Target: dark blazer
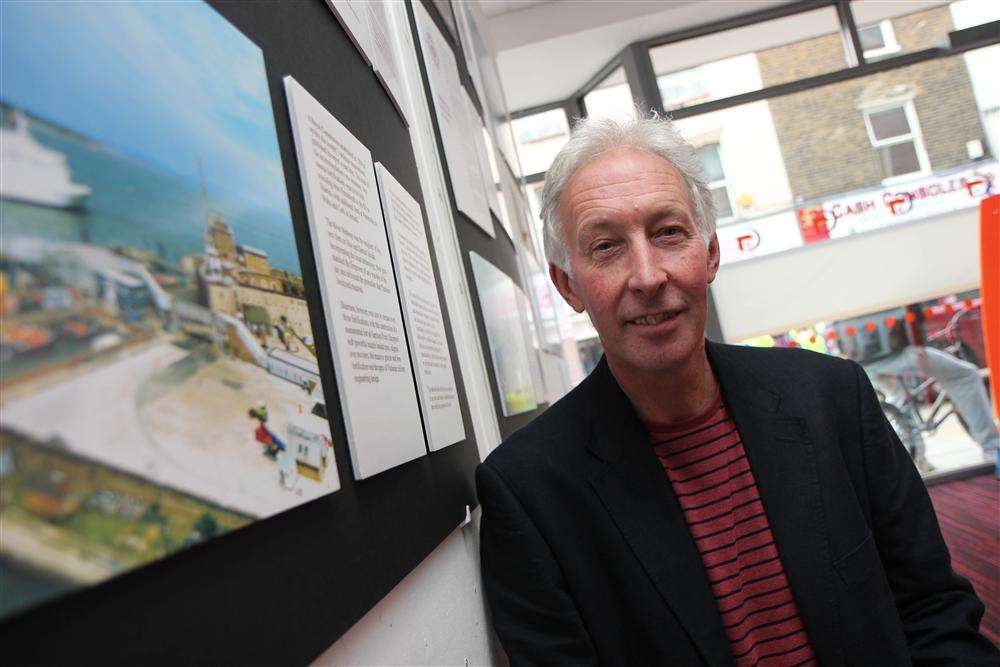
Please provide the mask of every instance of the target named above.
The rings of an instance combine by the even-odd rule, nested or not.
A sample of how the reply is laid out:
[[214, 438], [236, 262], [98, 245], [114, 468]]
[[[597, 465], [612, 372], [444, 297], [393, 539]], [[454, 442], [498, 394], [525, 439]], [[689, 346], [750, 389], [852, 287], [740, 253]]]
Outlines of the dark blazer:
[[[729, 644], [699, 556], [674, 493], [634, 409], [603, 361], [579, 386], [495, 450], [477, 470], [477, 488], [482, 508], [481, 546], [483, 581], [497, 633], [513, 664], [733, 665]], [[868, 378], [856, 363], [802, 350], [749, 348], [708, 343], [707, 351], [728, 408], [740, 432], [791, 587], [821, 665], [1000, 664], [996, 648], [977, 631], [984, 608], [967, 581], [954, 572], [928, 494], [907, 453], [884, 418]]]

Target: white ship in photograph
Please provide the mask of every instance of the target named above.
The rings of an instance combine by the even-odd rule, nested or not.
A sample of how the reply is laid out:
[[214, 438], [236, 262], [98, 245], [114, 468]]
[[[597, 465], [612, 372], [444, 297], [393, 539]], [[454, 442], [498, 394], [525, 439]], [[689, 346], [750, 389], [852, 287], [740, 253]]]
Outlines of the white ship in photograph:
[[91, 189], [85, 185], [73, 182], [71, 173], [64, 155], [40, 144], [29, 134], [27, 117], [21, 110], [15, 110], [10, 115], [12, 121], [10, 125], [0, 128], [0, 198], [63, 209], [81, 208], [85, 200], [91, 193]]

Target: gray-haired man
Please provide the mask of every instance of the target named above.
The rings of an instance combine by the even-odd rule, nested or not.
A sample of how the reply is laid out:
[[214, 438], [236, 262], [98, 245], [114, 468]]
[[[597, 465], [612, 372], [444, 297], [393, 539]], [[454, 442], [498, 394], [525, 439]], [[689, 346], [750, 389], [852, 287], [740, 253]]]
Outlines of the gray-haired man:
[[592, 318], [606, 357], [581, 385], [491, 454], [476, 473], [483, 508], [482, 557], [484, 583], [498, 635], [513, 663], [578, 664], [909, 664], [913, 662], [997, 663], [997, 649], [977, 632], [983, 608], [967, 582], [953, 572], [924, 484], [881, 412], [870, 384], [858, 364], [800, 350], [757, 350], [706, 342], [707, 290], [720, 265], [712, 201], [694, 153], [667, 120], [582, 121], [547, 173], [543, 210], [551, 278], [569, 305]]

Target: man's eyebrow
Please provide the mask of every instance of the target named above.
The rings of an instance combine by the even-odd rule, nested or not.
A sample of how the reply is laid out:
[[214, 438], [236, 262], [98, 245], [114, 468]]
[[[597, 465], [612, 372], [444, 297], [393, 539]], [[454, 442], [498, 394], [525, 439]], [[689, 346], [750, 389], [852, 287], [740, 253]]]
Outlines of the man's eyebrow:
[[614, 227], [614, 225], [609, 219], [603, 217], [587, 221], [581, 224], [578, 230], [578, 237], [584, 236], [585, 234], [597, 232]]
[[681, 218], [690, 219], [691, 215], [688, 211], [681, 207], [674, 204], [663, 204], [665, 205], [655, 207], [648, 216], [652, 219], [673, 218]]

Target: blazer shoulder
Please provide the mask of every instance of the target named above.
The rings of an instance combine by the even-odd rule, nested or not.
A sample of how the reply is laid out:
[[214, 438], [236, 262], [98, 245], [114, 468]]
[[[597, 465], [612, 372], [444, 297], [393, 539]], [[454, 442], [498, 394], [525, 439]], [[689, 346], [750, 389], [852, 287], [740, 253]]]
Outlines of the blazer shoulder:
[[848, 381], [853, 382], [858, 364], [851, 360], [838, 357], [834, 355], [800, 348], [773, 347], [769, 348], [722, 344], [714, 344], [716, 354], [742, 365], [754, 374], [777, 380], [799, 381], [821, 378], [841, 382]]
[[586, 425], [590, 421], [586, 418], [593, 403], [593, 378], [589, 377], [552, 405], [527, 425], [512, 434], [487, 456], [483, 463], [499, 471], [514, 467], [530, 466], [557, 459], [566, 460], [584, 451], [588, 436]]

